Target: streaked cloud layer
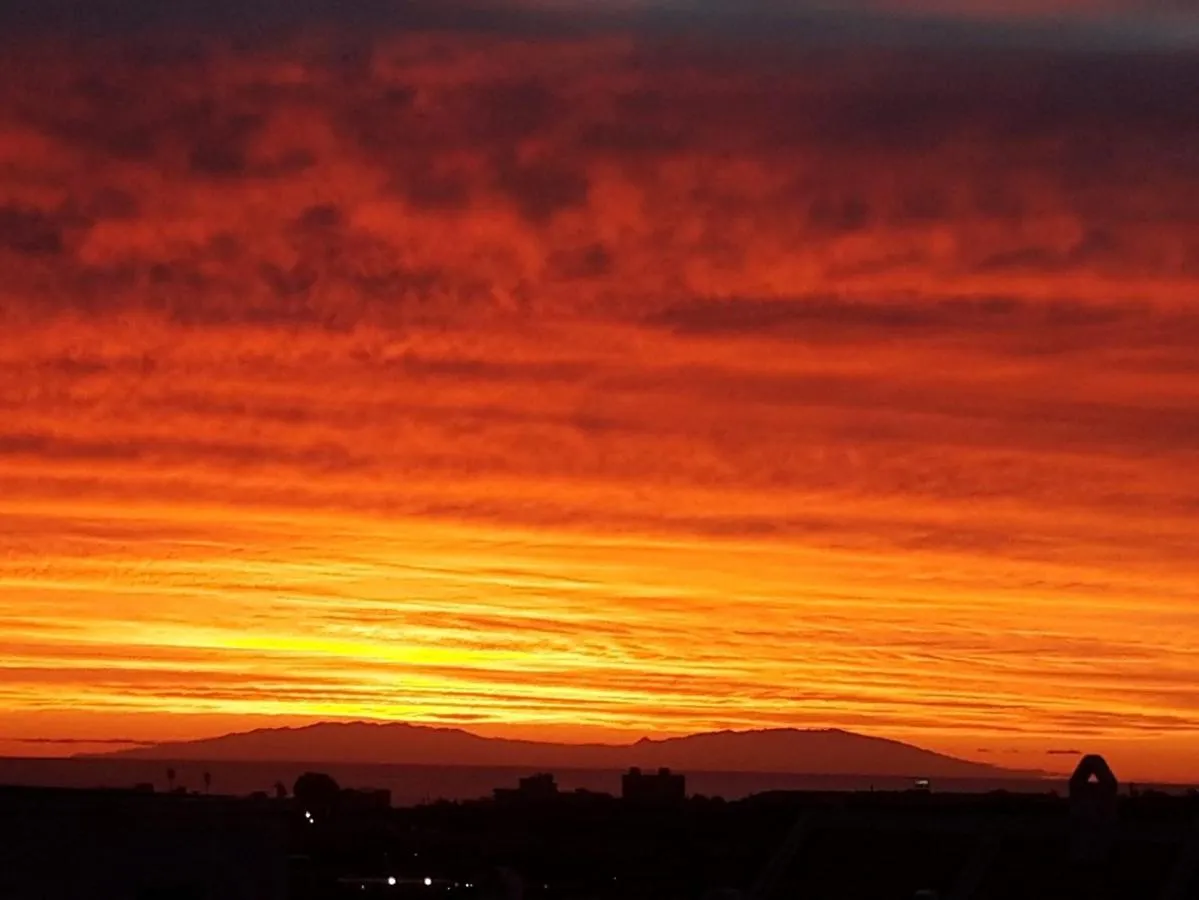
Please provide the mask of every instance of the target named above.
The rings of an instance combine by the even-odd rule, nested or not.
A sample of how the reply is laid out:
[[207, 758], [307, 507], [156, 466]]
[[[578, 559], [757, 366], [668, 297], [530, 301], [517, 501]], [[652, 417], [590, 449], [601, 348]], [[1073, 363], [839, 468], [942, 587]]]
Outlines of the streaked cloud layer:
[[530, 39], [492, 33], [401, 31], [371, 39], [319, 31], [257, 41], [31, 43], [0, 61], [0, 407], [0, 706], [10, 737], [141, 738], [195, 733], [197, 723], [370, 716], [574, 734], [795, 724], [854, 727], [951, 749], [1022, 748], [1041, 757], [1062, 743], [1106, 748], [1140, 775], [1180, 777], [1199, 742], [1195, 519], [1199, 506], [1199, 307], [1199, 65], [1193, 56], [945, 48], [937, 53], [686, 41], [611, 31]]

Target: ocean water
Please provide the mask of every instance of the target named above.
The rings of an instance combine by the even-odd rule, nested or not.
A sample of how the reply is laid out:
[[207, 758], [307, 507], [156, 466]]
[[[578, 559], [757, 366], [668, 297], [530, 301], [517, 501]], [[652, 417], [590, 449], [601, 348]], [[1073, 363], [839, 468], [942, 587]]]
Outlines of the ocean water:
[[[343, 787], [389, 789], [396, 807], [441, 799], [462, 800], [488, 797], [495, 787], [514, 787], [520, 777], [539, 771], [528, 768], [395, 765], [341, 765], [334, 763], [215, 762], [179, 762], [97, 758], [47, 759], [0, 758], [0, 784], [100, 788], [128, 788], [143, 782], [153, 784], [158, 791], [168, 789], [167, 769], [175, 769], [175, 785], [203, 792], [205, 771], [211, 774], [212, 793], [244, 796], [258, 790], [271, 792], [278, 781], [290, 788], [299, 775], [310, 770], [330, 773]], [[688, 792], [732, 800], [768, 790], [903, 790], [914, 786], [911, 778], [720, 772], [687, 772]], [[934, 791], [983, 792], [1000, 789], [1023, 792], [1066, 791], [1061, 780], [945, 779], [932, 781]], [[619, 794], [621, 771], [562, 769], [553, 771], [561, 790], [585, 789]]]

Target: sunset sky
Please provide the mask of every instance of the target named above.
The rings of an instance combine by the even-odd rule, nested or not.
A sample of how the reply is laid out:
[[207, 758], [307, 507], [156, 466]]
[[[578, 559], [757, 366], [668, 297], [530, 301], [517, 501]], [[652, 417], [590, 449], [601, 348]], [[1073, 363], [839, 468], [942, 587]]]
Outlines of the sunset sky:
[[356, 717], [463, 726], [489, 734], [608, 740], [726, 728], [839, 726], [1018, 768], [1068, 768], [1062, 749], [1106, 752], [1121, 777], [1199, 781], [1199, 18], [1189, 2], [970, 3], [858, 2], [850, 15], [785, 1], [555, 3], [181, 3], [57, 0], [40, 7], [0, 0], [0, 754], [65, 754], [96, 741], [190, 738], [267, 725]]

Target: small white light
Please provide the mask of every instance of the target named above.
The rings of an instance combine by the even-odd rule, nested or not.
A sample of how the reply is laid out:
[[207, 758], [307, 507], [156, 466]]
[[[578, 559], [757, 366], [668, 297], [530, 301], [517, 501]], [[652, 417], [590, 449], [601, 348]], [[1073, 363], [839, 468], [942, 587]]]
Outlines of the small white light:
[[397, 879], [393, 876], [388, 876], [387, 882], [389, 886], [395, 886], [397, 883]]
[[428, 887], [428, 886], [432, 886], [433, 880], [429, 877], [425, 877], [424, 880], [424, 885]]

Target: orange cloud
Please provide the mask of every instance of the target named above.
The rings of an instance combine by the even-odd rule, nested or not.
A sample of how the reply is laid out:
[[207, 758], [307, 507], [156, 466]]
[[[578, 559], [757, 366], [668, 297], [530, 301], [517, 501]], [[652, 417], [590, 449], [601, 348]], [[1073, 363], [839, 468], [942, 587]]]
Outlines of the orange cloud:
[[[0, 79], [0, 320], [0, 519], [0, 708], [26, 737], [103, 737], [94, 717], [115, 715], [113, 734], [145, 740], [151, 711], [163, 736], [195, 733], [193, 723], [370, 716], [515, 728], [676, 731], [778, 724], [855, 726], [951, 749], [1099, 745], [1142, 774], [1179, 777], [1196, 737], [1192, 529], [1199, 489], [1196, 282], [1199, 278], [1199, 119], [1190, 58], [940, 52], [830, 51], [773, 56], [704, 41], [668, 44], [630, 35], [523, 40], [455, 33], [408, 33], [371, 41], [311, 35], [239, 49], [212, 39], [178, 58], [107, 42], [6, 54]], [[31, 734], [48, 715], [73, 734]]]

